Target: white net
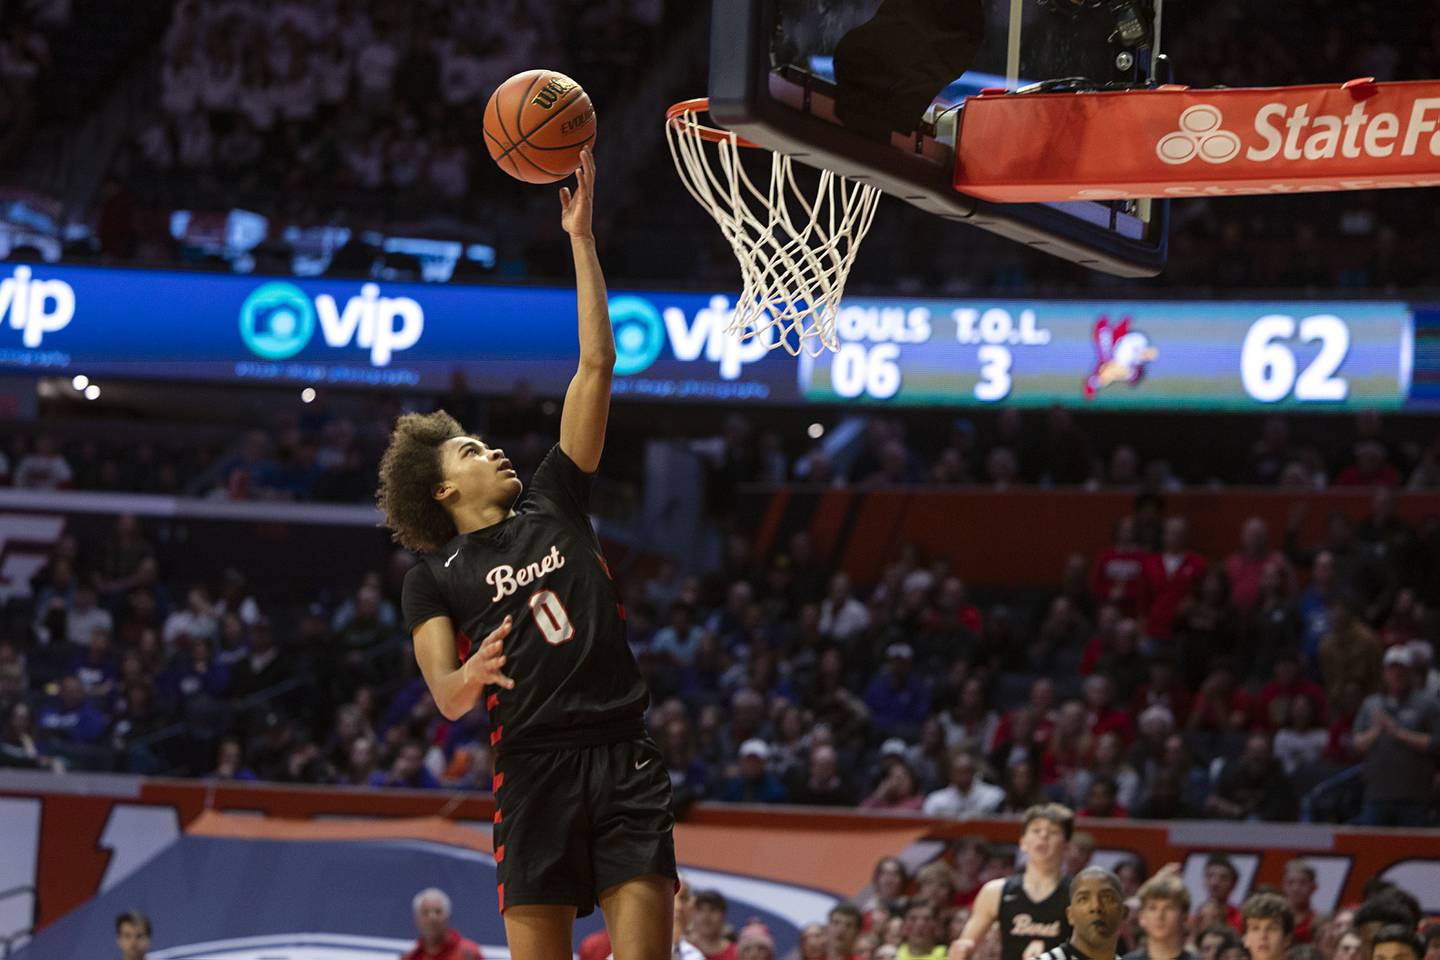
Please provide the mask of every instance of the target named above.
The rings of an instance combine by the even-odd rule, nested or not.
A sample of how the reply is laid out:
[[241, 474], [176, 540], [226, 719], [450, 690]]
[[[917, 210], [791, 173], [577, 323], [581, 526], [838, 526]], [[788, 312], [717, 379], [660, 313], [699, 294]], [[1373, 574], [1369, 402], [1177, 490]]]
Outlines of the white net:
[[698, 120], [704, 101], [684, 105], [667, 117], [667, 137], [676, 166], [687, 189], [716, 221], [739, 262], [744, 284], [727, 332], [743, 340], [757, 339], [771, 349], [782, 347], [794, 356], [836, 349], [835, 322], [845, 284], [860, 244], [872, 224], [880, 194], [876, 187], [847, 179], [829, 170], [820, 170], [818, 191], [806, 191], [797, 181], [790, 156], [771, 153], [769, 187], [761, 191], [741, 163], [742, 150], [754, 149], [732, 133], [705, 126]]

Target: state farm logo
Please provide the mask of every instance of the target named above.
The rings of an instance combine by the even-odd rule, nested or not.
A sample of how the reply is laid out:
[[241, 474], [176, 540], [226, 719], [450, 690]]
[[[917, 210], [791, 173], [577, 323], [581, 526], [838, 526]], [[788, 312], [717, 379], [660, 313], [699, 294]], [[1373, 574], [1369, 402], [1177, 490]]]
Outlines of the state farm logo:
[[[1344, 113], [1322, 113], [1324, 104], [1271, 102], [1261, 105], [1253, 115], [1254, 141], [1247, 148], [1238, 134], [1222, 128], [1223, 115], [1217, 106], [1206, 104], [1193, 105], [1180, 113], [1179, 129], [1160, 138], [1155, 149], [1158, 160], [1177, 167], [1198, 159], [1217, 165], [1232, 162], [1242, 154], [1248, 162], [1342, 160], [1407, 158], [1422, 154], [1440, 157], [1440, 98], [1418, 98], [1405, 104], [1405, 110], [1370, 113], [1371, 105], [1365, 101], [1355, 103]], [[1361, 189], [1361, 184], [1346, 189]]]
[[1184, 110], [1179, 119], [1180, 129], [1161, 138], [1156, 149], [1157, 157], [1166, 164], [1175, 165], [1186, 164], [1197, 157], [1211, 164], [1227, 163], [1237, 157], [1243, 147], [1238, 134], [1220, 129], [1224, 117], [1219, 109], [1210, 105], [1197, 105]]

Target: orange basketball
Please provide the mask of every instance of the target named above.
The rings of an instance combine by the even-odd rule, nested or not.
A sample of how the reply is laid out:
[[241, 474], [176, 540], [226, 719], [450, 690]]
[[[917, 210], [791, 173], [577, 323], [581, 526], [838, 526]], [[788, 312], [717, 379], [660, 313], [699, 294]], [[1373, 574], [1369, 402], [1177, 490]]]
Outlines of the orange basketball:
[[485, 141], [492, 157], [509, 175], [530, 183], [549, 183], [569, 177], [579, 166], [581, 149], [594, 141], [596, 130], [595, 111], [588, 96], [577, 82], [555, 71], [539, 69], [516, 74], [500, 85], [489, 100], [484, 115]]

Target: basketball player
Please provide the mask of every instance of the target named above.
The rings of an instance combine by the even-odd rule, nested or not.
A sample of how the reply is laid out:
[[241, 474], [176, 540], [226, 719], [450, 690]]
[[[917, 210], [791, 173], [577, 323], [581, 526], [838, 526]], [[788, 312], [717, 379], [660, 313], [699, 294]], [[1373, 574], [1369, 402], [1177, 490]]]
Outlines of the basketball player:
[[488, 712], [496, 755], [494, 837], [500, 904], [511, 954], [529, 960], [570, 960], [573, 920], [590, 913], [599, 901], [617, 960], [665, 960], [670, 957], [675, 866], [670, 782], [659, 750], [646, 734], [643, 718], [649, 696], [626, 641], [624, 612], [587, 514], [592, 479], [604, 445], [615, 353], [606, 289], [591, 230], [595, 162], [588, 149], [582, 154], [575, 192], [561, 188], [562, 224], [572, 240], [579, 301], [579, 365], [566, 393], [558, 443], [540, 464], [522, 498], [522, 484], [504, 452], [469, 434], [445, 412], [400, 417], [381, 463], [377, 500], [397, 541], [423, 555], [404, 581], [403, 607], [420, 669], [441, 713], [454, 720], [482, 703]]
[[1020, 847], [1026, 859], [1023, 874], [987, 882], [976, 896], [971, 917], [948, 953], [950, 960], [971, 960], [993, 923], [1000, 922], [1002, 960], [1029, 960], [1066, 942], [1072, 931], [1066, 913], [1070, 898], [1070, 881], [1063, 873], [1063, 863], [1074, 823], [1072, 811], [1058, 804], [1034, 805], [1025, 812]]
[[1115, 960], [1125, 912], [1123, 891], [1118, 877], [1106, 869], [1092, 866], [1080, 871], [1071, 882], [1069, 903], [1065, 911], [1073, 932], [1066, 942], [1040, 956], [1040, 960]]

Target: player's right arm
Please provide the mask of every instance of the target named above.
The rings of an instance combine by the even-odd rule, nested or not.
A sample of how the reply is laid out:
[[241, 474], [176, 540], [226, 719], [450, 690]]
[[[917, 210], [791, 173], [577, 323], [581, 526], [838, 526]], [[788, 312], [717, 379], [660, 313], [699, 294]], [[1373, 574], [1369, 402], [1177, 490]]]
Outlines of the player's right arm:
[[970, 960], [997, 918], [1004, 883], [1004, 879], [996, 879], [986, 883], [978, 893], [972, 907], [972, 913], [959, 938], [952, 943], [949, 950], [948, 960]]
[[503, 641], [512, 628], [513, 620], [509, 617], [496, 629], [489, 634], [476, 652], [462, 664], [458, 660], [454, 627], [449, 617], [437, 616], [424, 621], [415, 628], [412, 635], [417, 663], [440, 713], [449, 720], [457, 720], [474, 708], [486, 686], [491, 684], [513, 690], [514, 681], [500, 672], [506, 659], [503, 653]]

